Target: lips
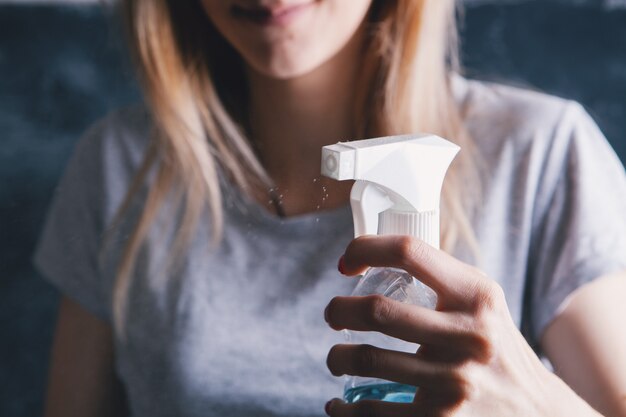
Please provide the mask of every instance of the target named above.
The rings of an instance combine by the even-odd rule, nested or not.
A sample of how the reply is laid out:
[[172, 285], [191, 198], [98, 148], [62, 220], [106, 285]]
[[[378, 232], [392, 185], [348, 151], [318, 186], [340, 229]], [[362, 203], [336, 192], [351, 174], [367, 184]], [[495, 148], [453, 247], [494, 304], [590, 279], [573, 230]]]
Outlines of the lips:
[[262, 25], [270, 25], [285, 24], [292, 20], [314, 4], [314, 2], [306, 2], [304, 3], [270, 6], [258, 5], [253, 6], [233, 5], [230, 10], [234, 17]]

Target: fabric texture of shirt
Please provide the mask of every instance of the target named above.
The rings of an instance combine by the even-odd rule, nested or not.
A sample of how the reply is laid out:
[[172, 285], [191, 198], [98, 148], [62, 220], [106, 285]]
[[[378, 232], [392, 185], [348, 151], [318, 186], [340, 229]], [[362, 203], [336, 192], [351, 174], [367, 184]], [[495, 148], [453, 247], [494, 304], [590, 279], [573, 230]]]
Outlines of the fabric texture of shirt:
[[[344, 379], [331, 376], [324, 363], [330, 346], [344, 342], [343, 335], [328, 328], [323, 318], [324, 307], [334, 295], [349, 295], [356, 281], [340, 277], [335, 265], [354, 234], [349, 206], [285, 218], [277, 217], [237, 191], [225, 188], [225, 233], [219, 245], [211, 249], [208, 219], [204, 219], [188, 250], [170, 274], [163, 273], [172, 231], [152, 230], [140, 253], [130, 287], [125, 324], [126, 338], [115, 338], [116, 369], [124, 384], [133, 416], [321, 416], [327, 399], [342, 396]], [[479, 214], [473, 225], [480, 245], [483, 270], [503, 287], [512, 317], [533, 346], [575, 289], [598, 277], [626, 268], [626, 179], [623, 166], [589, 115], [576, 103], [530, 91], [456, 78], [453, 85], [486, 174]], [[106, 247], [103, 240], [147, 149], [151, 128], [150, 116], [139, 107], [114, 113], [91, 128], [77, 146], [55, 196], [34, 260], [44, 276], [95, 316], [112, 321], [112, 291], [118, 261], [149, 186], [143, 187]], [[461, 245], [454, 255], [469, 262], [468, 252]]]

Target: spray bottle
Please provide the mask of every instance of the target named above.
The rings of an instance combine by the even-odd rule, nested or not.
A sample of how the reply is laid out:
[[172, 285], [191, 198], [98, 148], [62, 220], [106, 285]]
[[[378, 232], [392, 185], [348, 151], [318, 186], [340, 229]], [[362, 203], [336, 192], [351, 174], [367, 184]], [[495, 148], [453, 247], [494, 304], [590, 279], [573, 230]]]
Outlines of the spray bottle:
[[[355, 237], [367, 234], [390, 235], [408, 235], [416, 237], [439, 249], [439, 210], [441, 189], [446, 171], [460, 148], [456, 145], [434, 135], [403, 135], [340, 143], [322, 147], [322, 174], [336, 180], [356, 180], [352, 188], [350, 197], [354, 223]], [[352, 294], [358, 296], [373, 294], [382, 294], [397, 301], [435, 308], [436, 293], [403, 270], [395, 268], [371, 268], [358, 282]], [[345, 384], [344, 399], [350, 403], [365, 399], [372, 399], [396, 402], [412, 402], [416, 391], [414, 387], [373, 378], [349, 377]], [[415, 353], [420, 346], [373, 332], [346, 332], [349, 343], [366, 344], [394, 350]]]

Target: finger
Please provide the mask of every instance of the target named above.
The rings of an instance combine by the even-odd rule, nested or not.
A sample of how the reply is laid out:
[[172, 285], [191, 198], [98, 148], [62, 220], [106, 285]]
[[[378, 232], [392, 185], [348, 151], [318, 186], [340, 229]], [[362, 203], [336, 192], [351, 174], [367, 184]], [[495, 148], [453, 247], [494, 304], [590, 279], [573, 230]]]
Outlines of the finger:
[[332, 347], [327, 358], [327, 366], [333, 375], [337, 376], [348, 375], [378, 378], [403, 384], [414, 386], [435, 388], [439, 390], [445, 390], [453, 386], [455, 382], [454, 376], [450, 371], [450, 367], [440, 363], [435, 363], [422, 360], [414, 354], [384, 349], [369, 345], [340, 344]]
[[349, 404], [337, 399], [333, 399], [327, 404], [326, 409], [327, 414], [332, 417], [361, 417], [365, 416], [372, 417], [419, 417], [425, 415], [421, 407], [411, 403], [398, 403], [368, 400], [362, 400], [355, 403]]
[[362, 272], [369, 267], [397, 267], [405, 270], [431, 288], [441, 297], [453, 297], [460, 300], [472, 299], [474, 295], [491, 282], [482, 272], [433, 247], [418, 239], [408, 236], [378, 236], [368, 235], [354, 239], [348, 246], [342, 260], [342, 271], [347, 275], [354, 275]]
[[480, 333], [473, 330], [473, 323], [470, 317], [462, 313], [437, 311], [424, 307], [402, 303], [381, 295], [334, 297], [327, 306], [325, 312], [325, 319], [332, 328], [336, 330], [376, 331], [398, 339], [413, 343], [441, 346], [447, 348], [457, 348], [470, 351], [481, 348], [485, 343]]

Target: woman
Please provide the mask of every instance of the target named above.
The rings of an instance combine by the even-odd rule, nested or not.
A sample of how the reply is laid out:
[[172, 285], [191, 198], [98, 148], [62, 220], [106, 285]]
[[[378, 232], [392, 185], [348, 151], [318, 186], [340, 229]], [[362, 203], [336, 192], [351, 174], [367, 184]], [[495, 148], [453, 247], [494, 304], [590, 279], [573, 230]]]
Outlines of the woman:
[[[343, 381], [324, 370], [325, 359], [332, 374], [373, 376], [421, 387], [413, 404], [328, 401], [325, 412], [333, 416], [555, 416], [626, 416], [626, 337], [618, 320], [626, 311], [620, 296], [626, 288], [626, 226], [623, 218], [626, 184], [623, 168], [593, 122], [577, 104], [539, 94], [465, 80], [455, 74], [453, 0], [292, 0], [206, 0], [200, 1], [126, 0], [124, 4], [150, 111], [126, 109], [97, 124], [80, 143], [63, 179], [36, 256], [41, 271], [64, 291], [54, 345], [46, 416], [120, 415], [126, 403], [134, 416], [321, 415], [325, 400], [341, 394]], [[319, 178], [320, 148], [335, 141], [419, 131], [436, 133], [460, 144], [463, 150], [447, 178], [442, 202], [443, 252], [414, 239], [397, 236], [351, 238], [349, 185]], [[439, 293], [437, 312], [376, 297], [347, 297], [355, 281], [337, 278], [336, 261], [343, 252], [338, 270], [355, 276], [370, 266], [401, 266]], [[344, 345], [338, 329], [375, 330], [422, 344], [418, 356], [367, 347]], [[537, 354], [549, 357], [557, 374], [545, 369]]]

